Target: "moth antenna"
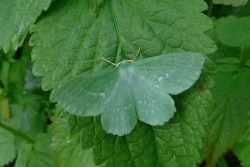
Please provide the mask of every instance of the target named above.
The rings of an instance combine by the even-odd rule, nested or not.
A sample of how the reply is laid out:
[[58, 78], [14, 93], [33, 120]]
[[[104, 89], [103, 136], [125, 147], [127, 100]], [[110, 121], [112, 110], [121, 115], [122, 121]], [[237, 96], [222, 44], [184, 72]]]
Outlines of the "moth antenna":
[[118, 65], [102, 57], [100, 58], [105, 61], [106, 61], [106, 62], [111, 64], [112, 65], [116, 66]]
[[121, 62], [120, 62], [116, 64], [116, 68], [117, 67], [121, 64], [123, 63]]
[[135, 61], [141, 50], [141, 47], [140, 47], [133, 60], [133, 63]]

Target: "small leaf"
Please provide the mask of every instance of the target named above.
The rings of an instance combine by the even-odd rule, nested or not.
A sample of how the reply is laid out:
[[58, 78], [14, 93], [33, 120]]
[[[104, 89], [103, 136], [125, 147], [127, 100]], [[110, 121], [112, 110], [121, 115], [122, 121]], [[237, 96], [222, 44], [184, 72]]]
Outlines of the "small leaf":
[[239, 47], [241, 46], [246, 47], [250, 46], [250, 39], [249, 41], [250, 35], [250, 30], [249, 32], [250, 26], [250, 17], [246, 17], [238, 18], [234, 16], [227, 16], [229, 17], [219, 19], [216, 23], [215, 26], [216, 31], [219, 39], [221, 43], [228, 46]]
[[239, 6], [244, 5], [249, 1], [247, 0], [214, 0], [212, 1], [216, 4], [231, 5], [235, 7]]
[[26, 133], [30, 136], [34, 136], [38, 133], [39, 133], [43, 132], [46, 125], [45, 124], [45, 117], [44, 112], [39, 112], [41, 103], [39, 103], [41, 99], [39, 96], [31, 95], [27, 96], [23, 96], [25, 97], [19, 102], [24, 104], [11, 104], [12, 117], [11, 118], [8, 122], [12, 127]]
[[2, 166], [6, 165], [13, 160], [16, 156], [16, 150], [14, 142], [14, 138], [13, 134], [1, 128], [0, 129], [0, 160], [0, 166]]

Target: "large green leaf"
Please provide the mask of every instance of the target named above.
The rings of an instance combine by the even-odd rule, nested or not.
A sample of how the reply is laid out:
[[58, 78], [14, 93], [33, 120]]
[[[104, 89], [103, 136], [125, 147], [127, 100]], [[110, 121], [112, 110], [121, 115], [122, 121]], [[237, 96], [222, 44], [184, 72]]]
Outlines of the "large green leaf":
[[249, 1], [247, 0], [213, 0], [214, 3], [217, 4], [231, 5], [235, 7], [237, 6], [244, 5]]
[[14, 159], [16, 155], [16, 150], [14, 141], [14, 137], [13, 134], [1, 128], [0, 129], [0, 160], [0, 166], [3, 166], [7, 164], [13, 160], [15, 160]]
[[62, 118], [56, 118], [56, 116], [55, 116], [53, 121], [52, 128], [53, 137], [52, 138], [52, 144], [53, 156], [55, 161], [55, 165], [61, 167], [74, 167], [78, 166], [85, 167], [95, 167], [94, 163], [93, 162], [92, 149], [86, 150], [82, 150], [79, 135], [78, 133], [70, 136], [70, 132], [68, 120], [65, 116], [62, 120]]
[[28, 32], [29, 27], [34, 23], [43, 10], [47, 10], [52, 0], [0, 0], [0, 49], [3, 49], [5, 53], [8, 53], [12, 51], [17, 49], [22, 43]]
[[[110, 0], [104, 1], [104, 5], [100, 8], [99, 17], [96, 13], [90, 0], [63, 0], [61, 1], [55, 1], [48, 12], [32, 29], [33, 34], [31, 38], [30, 44], [34, 46], [32, 54], [32, 58], [34, 62], [33, 71], [37, 76], [43, 77], [42, 86], [44, 90], [48, 90], [53, 89], [51, 98], [54, 99], [54, 94], [61, 85], [75, 77], [83, 73], [91, 72], [106, 67], [107, 63], [101, 60], [101, 56], [104, 56], [113, 62], [119, 62], [125, 58], [130, 59], [134, 58], [134, 54], [141, 48], [141, 57], [147, 57], [154, 56], [177, 50], [185, 50], [204, 53], [210, 53], [215, 50], [215, 44], [202, 32], [211, 28], [212, 24], [211, 20], [202, 13], [207, 7], [203, 1], [197, 0], [164, 0], [160, 1], [156, 0]], [[93, 146], [95, 162], [98, 165], [106, 163], [107, 166], [152, 166], [156, 165], [161, 166], [186, 166], [190, 167], [195, 166], [200, 160], [198, 149], [202, 146], [201, 138], [204, 134], [204, 126], [206, 122], [206, 113], [204, 107], [207, 103], [210, 95], [207, 89], [208, 85], [204, 84], [203, 80], [207, 82], [207, 78], [204, 74], [197, 85], [183, 95], [176, 98], [177, 113], [171, 121], [163, 126], [154, 127], [141, 123], [137, 124], [136, 128], [130, 135], [123, 137], [119, 137], [106, 134], [102, 129], [99, 117], [91, 118], [78, 118], [83, 121], [72, 119], [70, 124], [77, 124], [81, 123], [85, 126], [78, 125], [74, 127], [78, 130], [82, 130], [82, 138], [84, 147], [89, 149]]]
[[208, 53], [214, 51], [215, 47], [214, 43], [206, 36], [202, 32], [212, 27], [212, 23], [210, 19], [200, 12], [204, 11], [207, 7], [203, 1], [197, 0], [178, 0], [174, 1], [168, 0], [161, 1], [155, 0], [145, 0], [141, 1], [133, 0], [113, 0], [105, 1], [98, 18], [96, 15], [91, 1], [81, 0], [68, 1], [64, 0], [59, 2], [54, 2], [46, 16], [37, 23], [32, 29], [33, 34], [29, 43], [34, 46], [32, 57], [34, 62], [33, 71], [36, 76], [43, 76], [42, 86], [44, 90], [56, 89], [60, 85], [76, 76], [85, 72], [90, 72], [102, 68], [107, 65], [100, 57], [105, 56], [109, 58], [113, 62], [122, 60], [124, 57], [132, 59], [140, 46], [141, 48], [141, 55], [145, 57], [158, 55], [175, 50], [185, 50], [197, 52]]
[[245, 130], [247, 126], [247, 122], [249, 119], [248, 115], [250, 106], [249, 99], [250, 101], [250, 79], [249, 75], [250, 73], [250, 69], [246, 68], [239, 68], [236, 72], [232, 73], [219, 72], [215, 75], [214, 80], [216, 84], [215, 88], [211, 90], [216, 102], [216, 105], [210, 109], [209, 116], [209, 125], [208, 132], [205, 143], [205, 150], [206, 158], [208, 163], [208, 167], [212, 166], [216, 163], [217, 159], [236, 143], [240, 136]]

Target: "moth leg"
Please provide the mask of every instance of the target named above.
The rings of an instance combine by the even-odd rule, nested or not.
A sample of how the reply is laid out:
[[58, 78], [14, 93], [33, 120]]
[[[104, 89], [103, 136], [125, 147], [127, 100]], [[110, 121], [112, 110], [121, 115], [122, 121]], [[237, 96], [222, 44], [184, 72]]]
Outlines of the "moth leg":
[[121, 62], [120, 62], [116, 64], [116, 68], [117, 67], [121, 64], [123, 63]]

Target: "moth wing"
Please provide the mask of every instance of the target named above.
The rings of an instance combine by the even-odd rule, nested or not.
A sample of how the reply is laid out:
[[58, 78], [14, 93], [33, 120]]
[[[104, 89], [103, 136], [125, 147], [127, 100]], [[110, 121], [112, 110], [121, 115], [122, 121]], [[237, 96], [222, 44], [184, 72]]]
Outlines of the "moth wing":
[[136, 62], [132, 65], [138, 75], [141, 79], [149, 82], [153, 86], [161, 89], [169, 93], [169, 94], [176, 95], [188, 89], [196, 82], [200, 75], [205, 59], [201, 54], [190, 52], [180, 52], [178, 53], [170, 53], [141, 60]]
[[138, 119], [144, 122], [153, 126], [157, 125], [161, 125], [168, 121], [169, 119], [173, 117], [174, 112], [176, 111], [174, 103], [174, 100], [169, 96], [167, 92], [161, 90], [161, 89], [153, 87], [150, 83], [147, 82], [137, 77], [136, 79], [135, 77], [135, 82], [132, 87], [133, 87], [132, 90], [138, 117]]
[[99, 72], [83, 75], [66, 83], [62, 88], [60, 88], [55, 97], [58, 103], [67, 111], [72, 114], [80, 116], [95, 116], [101, 114], [105, 108], [107, 104], [107, 100], [114, 89], [114, 85], [116, 85], [118, 81], [119, 76], [116, 68], [112, 68]]
[[134, 103], [132, 95], [126, 83], [122, 80], [120, 80], [115, 86], [115, 91], [111, 94], [109, 100], [108, 98], [108, 103], [104, 111], [101, 116], [101, 120], [103, 129], [110, 133], [120, 136], [130, 133], [135, 126], [137, 121], [137, 117]]

